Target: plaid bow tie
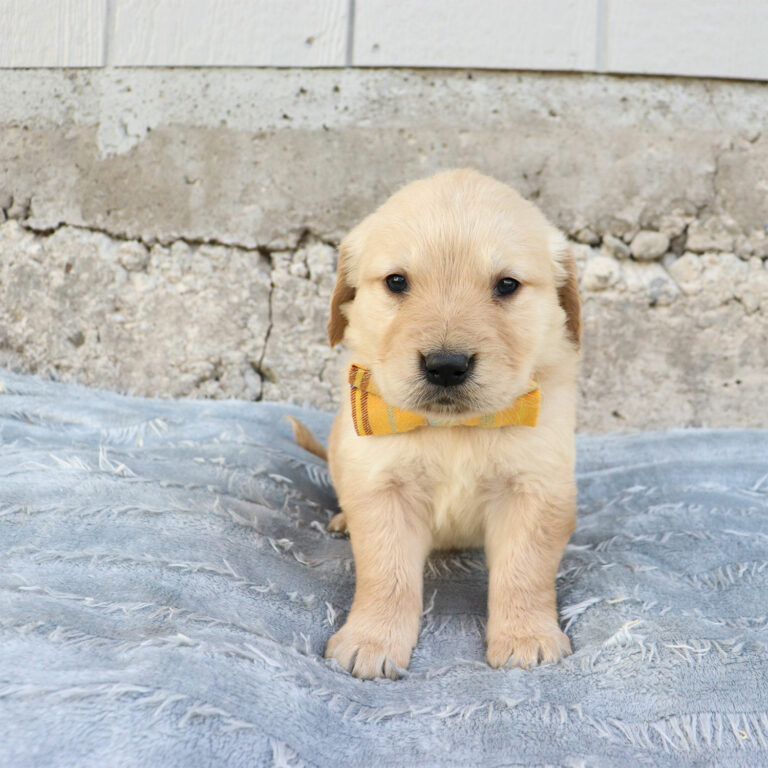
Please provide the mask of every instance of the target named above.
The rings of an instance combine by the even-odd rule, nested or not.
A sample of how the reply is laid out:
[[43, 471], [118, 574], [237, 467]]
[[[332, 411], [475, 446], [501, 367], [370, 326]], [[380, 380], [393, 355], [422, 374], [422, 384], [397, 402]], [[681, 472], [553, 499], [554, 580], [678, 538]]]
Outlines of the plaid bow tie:
[[356, 432], [359, 436], [390, 434], [405, 432], [424, 426], [475, 426], [487, 428], [517, 425], [536, 427], [541, 397], [540, 388], [531, 380], [531, 391], [517, 398], [511, 406], [495, 413], [483, 415], [462, 421], [450, 422], [443, 420], [431, 420], [417, 414], [387, 405], [378, 393], [373, 383], [371, 372], [364, 367], [352, 364], [349, 370], [349, 381], [353, 422]]

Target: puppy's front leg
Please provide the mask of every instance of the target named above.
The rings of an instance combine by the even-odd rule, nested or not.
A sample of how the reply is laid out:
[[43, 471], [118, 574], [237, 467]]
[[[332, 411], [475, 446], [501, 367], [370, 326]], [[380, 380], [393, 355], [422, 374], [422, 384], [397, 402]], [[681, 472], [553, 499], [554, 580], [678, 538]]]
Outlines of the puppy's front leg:
[[424, 511], [407, 502], [398, 489], [383, 491], [375, 496], [355, 500], [354, 509], [345, 504], [356, 571], [355, 597], [345, 625], [329, 640], [325, 654], [327, 658], [334, 658], [355, 676], [361, 678], [398, 677], [397, 667], [408, 667], [411, 652], [417, 641], [422, 604], [424, 562], [431, 546], [431, 535]]
[[570, 653], [570, 641], [559, 628], [555, 592], [555, 576], [566, 544], [575, 527], [575, 492], [559, 498], [547, 498], [538, 493], [522, 492], [505, 499], [488, 510], [485, 545], [489, 576], [488, 622], [486, 635], [488, 663], [495, 668], [510, 664], [528, 667], [541, 661], [553, 662]]

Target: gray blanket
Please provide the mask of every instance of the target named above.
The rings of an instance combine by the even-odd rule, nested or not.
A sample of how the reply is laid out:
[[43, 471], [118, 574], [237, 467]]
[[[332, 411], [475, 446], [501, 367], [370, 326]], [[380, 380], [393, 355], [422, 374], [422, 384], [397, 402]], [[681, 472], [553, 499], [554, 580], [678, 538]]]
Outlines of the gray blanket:
[[324, 531], [336, 504], [324, 464], [294, 446], [284, 412], [297, 415], [325, 436], [329, 415], [267, 404], [137, 399], [0, 372], [0, 766], [525, 766], [768, 766], [768, 432], [701, 430], [579, 439], [580, 522], [557, 577], [560, 614], [575, 653], [560, 663], [531, 670], [491, 670], [484, 662], [486, 574], [481, 552], [463, 552], [433, 557], [427, 566], [422, 633], [409, 671], [401, 681], [360, 682], [321, 657], [326, 640], [345, 618], [355, 579], [348, 540]]

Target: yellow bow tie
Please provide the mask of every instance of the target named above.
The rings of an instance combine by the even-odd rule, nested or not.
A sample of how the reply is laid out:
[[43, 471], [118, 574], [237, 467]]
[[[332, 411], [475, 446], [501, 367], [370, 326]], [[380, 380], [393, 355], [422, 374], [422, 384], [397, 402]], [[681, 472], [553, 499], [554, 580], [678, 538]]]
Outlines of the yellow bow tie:
[[371, 372], [365, 368], [352, 363], [349, 370], [349, 379], [353, 422], [356, 433], [361, 436], [389, 434], [405, 432], [424, 426], [476, 426], [488, 428], [515, 425], [536, 427], [541, 396], [539, 387], [532, 380], [531, 391], [517, 398], [511, 406], [495, 413], [483, 415], [462, 421], [451, 422], [443, 420], [431, 420], [417, 414], [387, 405], [378, 393], [373, 383]]

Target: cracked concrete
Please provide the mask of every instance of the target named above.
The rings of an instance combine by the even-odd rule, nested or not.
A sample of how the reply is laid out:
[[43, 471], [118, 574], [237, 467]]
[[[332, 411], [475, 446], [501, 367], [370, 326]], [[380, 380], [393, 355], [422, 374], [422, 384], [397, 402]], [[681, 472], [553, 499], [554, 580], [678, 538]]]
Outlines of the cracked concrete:
[[[335, 274], [335, 249], [306, 232], [293, 250], [244, 249], [179, 241], [164, 246], [108, 237], [103, 233], [65, 226], [44, 234], [32, 231], [14, 219], [0, 225], [0, 360], [20, 368], [145, 395], [229, 397], [295, 401], [330, 409], [338, 403], [338, 372], [343, 351], [329, 349], [325, 333], [327, 309]], [[768, 356], [768, 251], [764, 237], [757, 237], [750, 253], [667, 253], [662, 260], [644, 261], [613, 257], [610, 247], [573, 244], [581, 279], [585, 330], [583, 374], [581, 382], [580, 428], [589, 432], [629, 427], [765, 425], [765, 410], [754, 406], [764, 395]], [[710, 221], [707, 225], [714, 238], [722, 238], [724, 230], [718, 232]]]
[[0, 106], [0, 359], [17, 367], [140, 394], [289, 400], [334, 407], [340, 351], [328, 349], [324, 328], [335, 269], [335, 246], [345, 232], [403, 182], [450, 166], [471, 165], [510, 183], [534, 201], [571, 237], [580, 268], [586, 325], [579, 428], [589, 431], [674, 426], [768, 426], [768, 410], [762, 408], [768, 368], [768, 141], [762, 127], [768, 118], [768, 86], [761, 84], [551, 74], [388, 70], [114, 70], [4, 71]]
[[25, 369], [48, 372], [100, 386], [151, 395], [233, 396], [260, 399], [263, 390], [257, 368], [263, 353], [268, 324], [269, 260], [261, 252], [210, 245], [190, 245], [180, 240], [167, 247], [111, 238], [101, 233], [62, 225], [50, 234], [36, 234], [12, 220], [0, 225], [0, 346], [9, 361]]

